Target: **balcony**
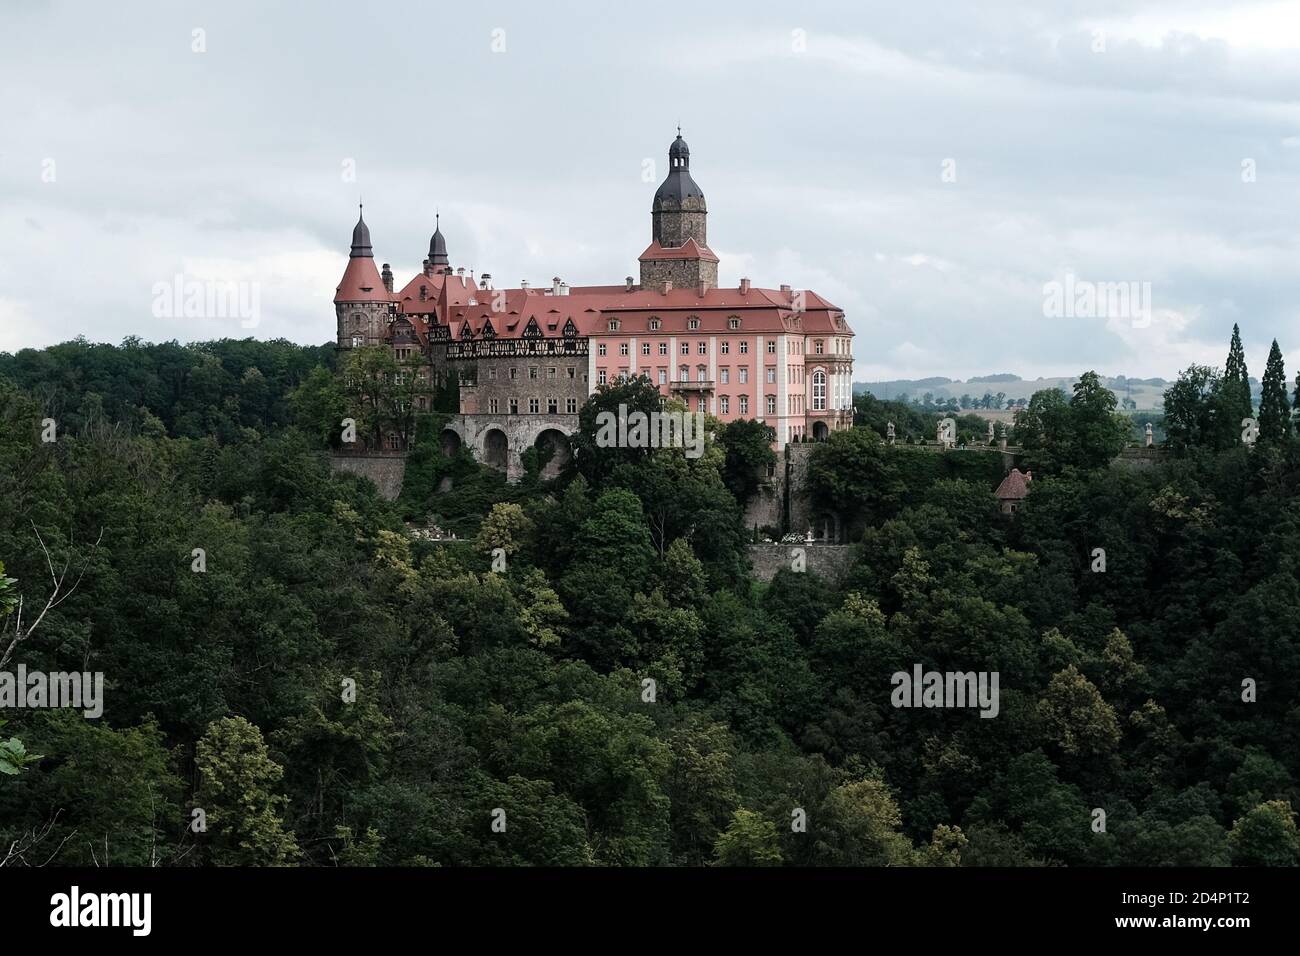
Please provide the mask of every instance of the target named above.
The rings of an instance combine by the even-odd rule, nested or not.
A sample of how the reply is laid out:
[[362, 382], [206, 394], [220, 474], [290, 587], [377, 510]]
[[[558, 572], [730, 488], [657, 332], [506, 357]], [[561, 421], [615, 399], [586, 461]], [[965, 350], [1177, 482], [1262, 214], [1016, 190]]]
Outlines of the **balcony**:
[[693, 393], [707, 392], [714, 390], [714, 382], [711, 380], [703, 381], [672, 381], [668, 383], [670, 391]]

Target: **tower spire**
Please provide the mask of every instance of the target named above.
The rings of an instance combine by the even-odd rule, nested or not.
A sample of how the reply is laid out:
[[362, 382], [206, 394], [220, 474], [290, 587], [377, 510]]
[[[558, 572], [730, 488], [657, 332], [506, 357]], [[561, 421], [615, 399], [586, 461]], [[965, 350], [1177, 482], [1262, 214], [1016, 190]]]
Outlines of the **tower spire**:
[[350, 258], [373, 258], [373, 251], [368, 227], [364, 221], [363, 212], [363, 204], [359, 202], [359, 219], [353, 231]]

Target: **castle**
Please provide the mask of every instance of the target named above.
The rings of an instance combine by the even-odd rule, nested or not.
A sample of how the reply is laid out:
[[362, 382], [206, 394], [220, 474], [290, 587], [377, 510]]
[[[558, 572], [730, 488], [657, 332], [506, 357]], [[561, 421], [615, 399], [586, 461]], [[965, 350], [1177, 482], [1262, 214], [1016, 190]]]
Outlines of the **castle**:
[[[450, 265], [446, 240], [437, 224], [422, 271], [396, 291], [389, 264], [376, 269], [369, 228], [361, 216], [354, 229], [349, 260], [335, 295], [338, 349], [383, 346], [431, 386], [448, 381], [459, 383], [459, 412], [448, 424], [442, 440], [448, 452], [467, 442], [479, 459], [516, 477], [522, 473], [520, 454], [534, 443], [550, 445], [552, 470], [567, 456], [567, 435], [577, 430], [579, 408], [598, 387], [623, 377], [646, 376], [666, 396], [726, 422], [754, 418], [773, 426], [778, 451], [791, 441], [820, 438], [852, 424], [852, 331], [840, 309], [810, 290], [756, 288], [747, 277], [730, 287], [719, 287], [717, 255], [708, 247], [706, 198], [690, 173], [690, 150], [679, 132], [669, 149], [669, 171], [653, 197], [651, 242], [639, 258], [639, 282], [630, 275], [620, 285], [571, 287], [556, 277], [548, 287], [496, 288], [487, 272], [477, 280]], [[400, 450], [400, 437], [389, 435], [388, 447]]]

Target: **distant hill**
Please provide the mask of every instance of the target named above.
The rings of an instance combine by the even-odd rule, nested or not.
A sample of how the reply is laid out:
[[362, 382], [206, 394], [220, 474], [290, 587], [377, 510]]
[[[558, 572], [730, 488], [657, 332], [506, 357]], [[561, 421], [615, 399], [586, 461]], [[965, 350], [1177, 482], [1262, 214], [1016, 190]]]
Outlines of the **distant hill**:
[[[1077, 380], [1076, 376], [1024, 379], [1012, 373], [999, 373], [988, 375], [974, 376], [965, 381], [941, 377], [935, 377], [913, 380], [896, 380], [854, 383], [854, 394], [866, 392], [880, 399], [923, 399], [928, 392], [933, 403], [942, 403], [951, 397], [960, 401], [966, 395], [971, 402], [979, 401], [987, 394], [995, 396], [1002, 392], [1004, 405], [1007, 399], [1028, 399], [1039, 390], [1057, 388], [1070, 394]], [[1136, 405], [1136, 410], [1163, 410], [1163, 392], [1173, 383], [1161, 378], [1137, 379], [1121, 376], [1103, 377], [1104, 384], [1118, 395], [1122, 405], [1129, 399]]]

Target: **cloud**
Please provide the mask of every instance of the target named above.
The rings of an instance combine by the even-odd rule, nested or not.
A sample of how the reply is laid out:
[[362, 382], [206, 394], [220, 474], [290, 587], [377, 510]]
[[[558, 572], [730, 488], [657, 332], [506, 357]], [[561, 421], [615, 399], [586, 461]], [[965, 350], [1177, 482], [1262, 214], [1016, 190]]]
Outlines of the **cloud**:
[[[30, 6], [0, 12], [0, 101], [7, 133], [0, 150], [0, 349], [49, 344], [80, 334], [107, 341], [257, 334], [317, 343], [333, 338], [332, 299], [361, 197], [377, 251], [403, 284], [420, 267], [438, 209], [454, 264], [492, 273], [496, 282], [621, 283], [649, 239], [649, 202], [677, 121], [692, 145], [692, 171], [709, 199], [709, 242], [721, 256], [721, 281], [814, 289], [845, 309], [856, 331], [857, 377], [1075, 374], [1087, 367], [1139, 376], [1173, 375], [1186, 361], [1222, 357], [1232, 322], [1241, 322], [1248, 349], [1299, 349], [1296, 199], [1300, 195], [1299, 4], [1237, 4], [1228, 17], [1207, 3], [1118, 0], [998, 0], [966, 5], [917, 0], [905, 7], [749, 5], [744, 18], [702, 5], [687, 26], [631, 8], [511, 4], [434, 20], [418, 2], [376, 5], [358, 22], [354, 4], [319, 2], [309, 13], [237, 0], [201, 8], [151, 1], [130, 8]], [[1042, 284], [1067, 269], [1098, 281], [1151, 281], [1157, 320], [1141, 334], [1100, 321], [1054, 322], [1043, 317]], [[262, 320], [250, 331], [234, 316], [154, 316], [151, 289], [181, 273], [258, 288]], [[194, 27], [206, 28], [207, 53], [190, 52]], [[492, 53], [492, 30], [505, 29], [506, 53]]]

